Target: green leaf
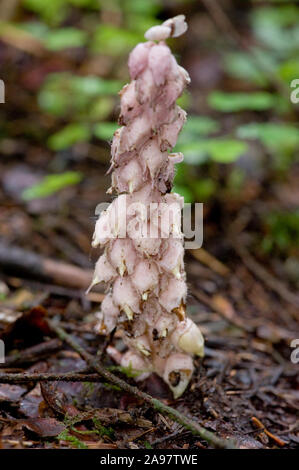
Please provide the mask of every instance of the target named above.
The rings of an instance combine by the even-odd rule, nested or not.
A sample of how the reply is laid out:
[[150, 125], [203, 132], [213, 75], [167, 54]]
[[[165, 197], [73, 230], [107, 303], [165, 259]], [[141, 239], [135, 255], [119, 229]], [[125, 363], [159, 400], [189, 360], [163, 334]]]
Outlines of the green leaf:
[[194, 202], [194, 197], [192, 192], [187, 186], [174, 184], [172, 191], [172, 192], [177, 193], [181, 196], [185, 197], [184, 198], [184, 202], [186, 203], [190, 203]]
[[195, 140], [191, 140], [184, 142], [178, 144], [175, 149], [183, 153], [184, 155], [184, 162], [190, 165], [199, 165], [205, 163], [208, 159], [208, 154], [205, 141], [199, 139]]
[[251, 123], [237, 128], [237, 134], [240, 138], [249, 139], [259, 139], [271, 153], [273, 157], [274, 166], [281, 171], [286, 171], [298, 155], [299, 145], [299, 130], [294, 126], [288, 124], [278, 123]]
[[202, 202], [207, 200], [215, 193], [216, 189], [216, 185], [214, 181], [210, 178], [204, 178], [202, 179], [195, 181], [197, 182], [192, 183], [192, 188], [195, 194], [198, 201], [202, 201]]
[[248, 145], [244, 142], [232, 139], [220, 138], [222, 139], [216, 139], [208, 141], [206, 146], [207, 150], [210, 154], [213, 160], [219, 163], [231, 163], [236, 161], [240, 156], [246, 152]]
[[231, 163], [237, 160], [247, 149], [247, 143], [238, 140], [226, 138], [215, 138], [217, 139], [199, 140], [186, 144], [180, 145], [179, 150], [183, 152], [185, 157], [185, 162], [191, 164], [201, 164], [208, 160], [209, 156], [213, 160], [219, 163]]
[[177, 99], [176, 104], [182, 108], [186, 110], [188, 110], [192, 102], [192, 98], [189, 92], [185, 90], [181, 96]]
[[149, 442], [148, 441], [144, 441], [144, 445], [145, 449], [153, 449], [153, 448]]
[[85, 46], [87, 39], [87, 34], [85, 31], [78, 29], [69, 27], [67, 28], [62, 28], [48, 32], [48, 33], [44, 42], [46, 48], [50, 50], [55, 51], [61, 50], [67, 48], [78, 47]]
[[180, 143], [185, 142], [189, 142], [193, 139], [202, 136], [208, 135], [219, 131], [220, 127], [217, 121], [213, 119], [206, 116], [189, 116], [187, 121], [183, 128], [183, 129], [180, 135], [179, 141]]
[[230, 173], [227, 180], [227, 185], [229, 189], [232, 193], [236, 193], [238, 195], [241, 190], [244, 183], [245, 177], [245, 173], [243, 169], [236, 167], [234, 167]]
[[161, 9], [161, 2], [157, 0], [137, 0], [139, 1], [133, 0], [126, 0], [124, 7], [128, 12], [141, 15], [148, 16], [156, 16], [159, 12]]
[[[88, 115], [94, 108], [95, 98], [106, 97], [104, 96], [114, 97], [122, 87], [123, 83], [117, 80], [107, 80], [94, 76], [76, 76], [69, 73], [65, 72], [63, 73], [56, 73], [48, 75], [38, 95], [38, 101], [41, 108], [44, 111], [57, 116], [72, 116], [84, 112]], [[109, 111], [111, 111], [111, 105]]]
[[68, 0], [68, 2], [76, 7], [83, 8], [87, 8], [99, 10], [99, 0]]
[[265, 44], [268, 48], [284, 54], [296, 53], [299, 46], [299, 9], [296, 5], [289, 5], [270, 7], [264, 7], [253, 9], [251, 17], [252, 26], [255, 34], [259, 40]]
[[103, 120], [107, 119], [112, 112], [115, 104], [115, 99], [111, 96], [100, 96], [94, 100], [93, 101], [90, 107], [89, 114], [91, 120], [96, 121]]
[[83, 77], [75, 76], [70, 75], [71, 85], [73, 90], [82, 93], [91, 97], [99, 95], [103, 95], [104, 96], [109, 95], [113, 95], [117, 94], [122, 87], [124, 82], [117, 80], [111, 80], [113, 79], [106, 80], [96, 76], [91, 76], [93, 75]]
[[97, 417], [93, 417], [92, 420], [96, 429], [98, 432], [100, 436], [105, 436], [105, 435], [111, 438], [112, 440], [114, 437], [114, 433], [115, 435], [113, 428], [110, 427], [108, 428], [102, 425], [100, 421]]
[[291, 59], [283, 62], [280, 66], [278, 70], [279, 75], [288, 85], [295, 79], [299, 78], [299, 60], [297, 59]]
[[262, 86], [266, 86], [268, 84], [268, 80], [264, 74], [260, 69], [251, 55], [246, 53], [236, 52], [227, 54], [224, 58], [224, 65], [227, 73], [234, 77]]
[[77, 437], [70, 434], [68, 430], [63, 430], [56, 438], [56, 439], [69, 442], [77, 448], [80, 449], [87, 449], [88, 447], [84, 442], [80, 441]]
[[246, 110], [250, 110], [261, 111], [269, 109], [275, 106], [277, 102], [277, 99], [275, 95], [267, 92], [238, 93], [227, 93], [219, 91], [214, 91], [209, 95], [208, 100], [209, 105], [214, 109], [224, 112], [234, 112]]
[[34, 38], [38, 39], [43, 40], [45, 39], [47, 35], [49, 30], [48, 26], [44, 23], [37, 21], [33, 21], [29, 22], [23, 23], [18, 23], [17, 27], [19, 27], [23, 30], [31, 34]]
[[92, 52], [115, 56], [123, 54], [132, 49], [139, 42], [144, 41], [143, 35], [135, 32], [124, 29], [118, 28], [114, 26], [106, 24], [101, 24], [96, 30], [94, 34], [92, 42], [91, 47]]
[[264, 220], [266, 235], [262, 242], [262, 248], [266, 251], [271, 251], [275, 248], [279, 250], [282, 254], [287, 254], [288, 250], [294, 248], [298, 247], [299, 237], [299, 210], [295, 210], [293, 211], [288, 211], [284, 212], [278, 211], [274, 211], [267, 214]]
[[90, 130], [88, 126], [82, 123], [73, 123], [66, 126], [61, 130], [51, 136], [48, 140], [48, 145], [50, 149], [57, 151], [70, 147], [76, 143], [81, 142], [88, 141], [90, 137]]
[[103, 122], [96, 124], [93, 129], [93, 132], [96, 137], [102, 140], [108, 140], [112, 139], [114, 133], [117, 129], [119, 127], [117, 123], [109, 122]]
[[299, 145], [299, 130], [294, 126], [282, 123], [251, 123], [239, 127], [237, 130], [238, 137], [245, 139], [260, 139], [264, 145], [273, 150], [285, 150], [293, 152]]
[[41, 182], [34, 185], [30, 187], [25, 189], [22, 194], [22, 198], [27, 201], [35, 199], [47, 197], [69, 186], [77, 184], [82, 180], [83, 176], [80, 172], [66, 172], [65, 173], [46, 176]]
[[180, 185], [184, 185], [190, 178], [190, 166], [184, 162], [180, 163], [182, 164], [176, 165], [175, 178], [175, 184]]
[[47, 1], [37, 0], [22, 0], [24, 7], [33, 12], [38, 14], [41, 18], [50, 24], [58, 24], [65, 19], [68, 12], [68, 6], [66, 0], [51, 0]]

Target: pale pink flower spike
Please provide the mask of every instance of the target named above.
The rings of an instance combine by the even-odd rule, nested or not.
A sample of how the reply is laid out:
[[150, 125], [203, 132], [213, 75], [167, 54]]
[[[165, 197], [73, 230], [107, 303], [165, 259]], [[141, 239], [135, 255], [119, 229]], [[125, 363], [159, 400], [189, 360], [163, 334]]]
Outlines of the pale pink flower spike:
[[[124, 86], [120, 93], [121, 101], [120, 128], [115, 132], [112, 144], [112, 185], [107, 193], [115, 192], [118, 196], [100, 216], [96, 224], [93, 246], [102, 246], [105, 250], [96, 265], [94, 278], [91, 287], [100, 282], [106, 282], [107, 294], [97, 315], [99, 322], [97, 329], [101, 334], [109, 334], [116, 326], [121, 331], [128, 351], [122, 355], [110, 346], [107, 351], [120, 365], [137, 370], [137, 380], [143, 380], [155, 371], [169, 386], [176, 399], [184, 392], [191, 378], [194, 368], [192, 359], [194, 355], [203, 356], [204, 340], [198, 327], [186, 316], [185, 309], [187, 289], [183, 258], [184, 250], [180, 219], [180, 212], [184, 199], [175, 193], [170, 193], [173, 184], [174, 164], [183, 161], [183, 155], [170, 153], [175, 144], [186, 118], [186, 114], [175, 102], [190, 81], [187, 71], [179, 66], [165, 42], [167, 38], [180, 36], [188, 29], [183, 14], [150, 29], [144, 34], [148, 42], [138, 44], [130, 54], [128, 64], [132, 82]], [[126, 202], [126, 211], [120, 210], [122, 220], [111, 216], [116, 207], [121, 207]], [[179, 218], [169, 216], [173, 204], [179, 205]], [[146, 237], [138, 230], [142, 224], [147, 230]], [[141, 202], [146, 208], [145, 213], [137, 207]], [[121, 236], [125, 227], [125, 238]], [[124, 214], [126, 222], [123, 228]]]

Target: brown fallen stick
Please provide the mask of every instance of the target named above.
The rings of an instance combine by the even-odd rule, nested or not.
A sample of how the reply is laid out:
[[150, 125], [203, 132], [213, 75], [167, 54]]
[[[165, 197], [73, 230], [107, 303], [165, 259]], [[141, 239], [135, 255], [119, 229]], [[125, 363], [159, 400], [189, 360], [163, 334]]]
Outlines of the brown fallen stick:
[[76, 382], [101, 382], [102, 378], [98, 374], [82, 373], [88, 369], [85, 369], [76, 373], [34, 373], [30, 374], [24, 373], [0, 373], [0, 383], [17, 384], [21, 383], [21, 384], [33, 382], [51, 382], [55, 381]]
[[68, 334], [61, 328], [55, 325], [52, 321], [48, 320], [49, 327], [53, 330], [59, 338], [75, 350], [85, 361], [89, 367], [93, 369], [102, 377], [107, 381], [119, 387], [126, 392], [135, 396], [149, 404], [152, 408], [159, 411], [160, 413], [168, 415], [171, 419], [177, 422], [189, 430], [192, 434], [200, 436], [214, 447], [219, 448], [236, 448], [236, 444], [232, 441], [223, 439], [203, 427], [193, 420], [182, 414], [178, 410], [166, 405], [157, 399], [144, 392], [140, 391], [137, 387], [130, 385], [109, 371], [99, 362], [98, 358], [94, 358], [84, 349]]
[[33, 35], [26, 31], [22, 30], [18, 28], [12, 24], [4, 24], [0, 27], [0, 34], [1, 40], [10, 46], [37, 57], [43, 56], [46, 51], [41, 41], [35, 38]]
[[271, 439], [279, 446], [282, 447], [286, 445], [286, 442], [280, 439], [280, 438], [269, 431], [268, 430], [259, 419], [253, 416], [251, 419], [251, 421], [254, 427], [261, 430], [262, 433], [264, 433]]
[[5, 363], [0, 363], [0, 368], [5, 368], [17, 365], [31, 363], [35, 362], [37, 359], [41, 359], [46, 357], [60, 349], [62, 345], [61, 341], [56, 338], [48, 341], [43, 342], [28, 348], [22, 351], [20, 351], [12, 355], [5, 358]]
[[192, 289], [192, 295], [200, 302], [206, 305], [213, 311], [214, 311], [224, 318], [225, 320], [238, 328], [244, 330], [248, 332], [252, 332], [254, 328], [250, 325], [245, 324], [242, 320], [238, 318], [234, 312], [227, 312], [227, 310], [220, 307], [219, 302], [217, 302], [217, 297], [211, 298], [204, 293], [194, 289]]
[[4, 272], [13, 275], [28, 277], [63, 286], [80, 289], [87, 289], [91, 282], [93, 277], [93, 272], [90, 270], [85, 270], [76, 266], [67, 263], [45, 258], [40, 255], [17, 247], [11, 246], [4, 241], [0, 241], [0, 266]]
[[201, 248], [193, 250], [189, 250], [189, 253], [196, 259], [203, 264], [207, 266], [213, 271], [221, 276], [225, 277], [226, 276], [230, 273], [230, 269], [226, 266], [220, 261], [208, 252], [202, 248]]

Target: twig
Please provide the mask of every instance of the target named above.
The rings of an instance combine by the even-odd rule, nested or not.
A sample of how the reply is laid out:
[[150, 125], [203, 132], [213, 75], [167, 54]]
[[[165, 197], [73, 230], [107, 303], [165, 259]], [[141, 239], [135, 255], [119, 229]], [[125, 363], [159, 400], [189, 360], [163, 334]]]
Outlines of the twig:
[[55, 338], [48, 341], [43, 342], [28, 348], [22, 351], [19, 351], [11, 356], [7, 356], [4, 363], [0, 363], [0, 368], [5, 368], [9, 367], [13, 365], [17, 365], [34, 362], [38, 359], [44, 358], [59, 350], [62, 345], [61, 341]]
[[192, 289], [192, 294], [197, 300], [206, 305], [213, 311], [214, 311], [220, 315], [228, 322], [238, 328], [244, 330], [248, 332], [252, 332], [254, 328], [250, 325], [245, 323], [235, 315], [228, 315], [225, 311], [225, 310], [220, 308], [217, 302], [212, 298], [211, 298], [204, 293], [194, 289]]
[[99, 382], [103, 379], [97, 374], [88, 374], [84, 373], [80, 372], [74, 373], [43, 373], [34, 373], [30, 374], [24, 373], [0, 373], [0, 383], [9, 383], [14, 384], [19, 383], [42, 382], [62, 381], [69, 382]]
[[225, 277], [226, 276], [230, 273], [230, 269], [226, 266], [220, 261], [208, 252], [202, 248], [201, 248], [193, 250], [189, 250], [189, 253], [196, 259], [203, 264], [207, 266], [213, 271], [221, 276]]
[[234, 240], [233, 246], [235, 250], [249, 270], [265, 284], [272, 290], [278, 294], [281, 298], [295, 306], [299, 308], [299, 296], [288, 290], [286, 286], [273, 276], [262, 266], [253, 258], [245, 246], [240, 244], [237, 240]]
[[286, 442], [282, 440], [277, 436], [273, 434], [269, 431], [267, 429], [259, 419], [253, 416], [251, 419], [252, 424], [258, 429], [262, 432], [263, 432], [270, 438], [279, 446], [282, 447], [286, 445]]
[[151, 443], [151, 445], [152, 447], [156, 445], [164, 442], [168, 440], [171, 440], [177, 437], [179, 437], [179, 438], [187, 436], [189, 433], [189, 431], [184, 431], [183, 433], [181, 428], [172, 433], [157, 439]]
[[99, 351], [97, 356], [100, 362], [104, 360], [106, 355], [106, 351], [108, 347], [112, 342], [116, 331], [116, 326], [111, 332], [105, 339], [104, 343], [102, 347]]
[[0, 264], [3, 270], [4, 270], [11, 274], [23, 275], [50, 283], [56, 284], [67, 287], [79, 289], [86, 289], [89, 285], [93, 277], [93, 272], [90, 270], [86, 270], [70, 264], [43, 257], [35, 253], [13, 246], [12, 246], [2, 241], [0, 243]]
[[35, 38], [32, 34], [17, 27], [12, 24], [2, 23], [0, 26], [0, 36], [2, 41], [15, 48], [37, 57], [41, 56], [45, 53], [45, 49], [41, 41]]
[[110, 372], [99, 362], [95, 362], [95, 358], [88, 353], [69, 335], [61, 328], [56, 326], [54, 323], [48, 320], [49, 326], [57, 335], [61, 340], [66, 342], [70, 346], [84, 359], [89, 367], [93, 369], [102, 377], [107, 381], [119, 387], [123, 390], [143, 400], [152, 407], [160, 412], [169, 416], [173, 420], [179, 423], [194, 434], [199, 436], [208, 442], [213, 446], [219, 448], [236, 448], [235, 443], [230, 440], [225, 440], [217, 436], [200, 425], [196, 422], [188, 418], [175, 409], [162, 403], [161, 401], [152, 397], [148, 394], [139, 390], [137, 387], [130, 385], [115, 375]]

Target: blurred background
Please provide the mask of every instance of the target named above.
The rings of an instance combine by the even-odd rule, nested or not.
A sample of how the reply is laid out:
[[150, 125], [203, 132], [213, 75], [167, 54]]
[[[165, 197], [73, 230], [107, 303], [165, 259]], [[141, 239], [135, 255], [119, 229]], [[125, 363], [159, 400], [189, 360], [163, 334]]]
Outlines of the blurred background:
[[[175, 405], [223, 437], [235, 436], [244, 448], [298, 446], [298, 367], [291, 362], [291, 341], [298, 338], [299, 234], [298, 104], [294, 103], [299, 94], [290, 84], [299, 77], [299, 3], [287, 0], [0, 0], [0, 78], [5, 83], [5, 102], [0, 104], [0, 336], [5, 342], [8, 367], [37, 372], [68, 372], [84, 366], [76, 354], [55, 338], [51, 339], [42, 319], [46, 314], [57, 321], [94, 355], [109, 344], [94, 331], [95, 314], [103, 297], [103, 289], [84, 295], [99, 252], [91, 249], [96, 204], [108, 200], [110, 145], [119, 112], [119, 90], [128, 81], [127, 56], [148, 28], [178, 14], [185, 14], [190, 28], [185, 35], [169, 42], [179, 63], [188, 70], [193, 82], [178, 102], [188, 113], [188, 120], [179, 138], [176, 150], [184, 153], [185, 161], [177, 167], [174, 189], [190, 201], [204, 202], [204, 247], [186, 253], [188, 288], [188, 313], [200, 327], [205, 337], [205, 359], [196, 362], [196, 368], [189, 390]], [[108, 407], [133, 410], [134, 415], [153, 420], [151, 432], [143, 440], [140, 430], [130, 439], [142, 447], [175, 445], [187, 449], [206, 446], [145, 407], [104, 383], [87, 387], [61, 382], [58, 387], [66, 402], [81, 409]], [[0, 443], [0, 447], [23, 446], [20, 431], [12, 432], [9, 418], [48, 416], [49, 406], [38, 408], [40, 403], [61, 403], [61, 396], [49, 399], [50, 388], [34, 389], [0, 384]], [[146, 383], [139, 386], [156, 396], [171, 399], [164, 385], [152, 376]], [[117, 447], [125, 448], [128, 439], [122, 428], [117, 437]], [[56, 440], [42, 439], [27, 446], [55, 446]], [[84, 443], [64, 434], [62, 439], [80, 448]], [[117, 332], [112, 343], [120, 349], [124, 347]], [[264, 425], [282, 437], [265, 434]], [[85, 441], [84, 446], [101, 446], [101, 442]], [[132, 380], [132, 372], [121, 369], [127, 380]]]
[[204, 249], [225, 264], [237, 265], [243, 245], [276, 276], [294, 288], [298, 287], [299, 272], [298, 251], [299, 220], [298, 203], [298, 164], [299, 132], [297, 122], [299, 107], [290, 100], [292, 80], [299, 78], [299, 5], [291, 1], [227, 0], [219, 2], [208, 0], [57, 0], [1, 0], [0, 5], [0, 78], [5, 82], [5, 104], [0, 104], [1, 131], [0, 136], [0, 240], [44, 256], [66, 261], [85, 269], [92, 268], [95, 257], [90, 248], [96, 203], [110, 199], [106, 194], [110, 177], [105, 175], [109, 162], [110, 141], [115, 129], [119, 110], [118, 90], [128, 81], [127, 61], [129, 52], [142, 38], [147, 28], [177, 14], [185, 13], [189, 25], [188, 34], [169, 42], [179, 62], [190, 72], [192, 83], [178, 103], [188, 111], [189, 118], [176, 147], [185, 154], [185, 162], [177, 167], [175, 190], [184, 196], [187, 202], [195, 201], [204, 202]]

